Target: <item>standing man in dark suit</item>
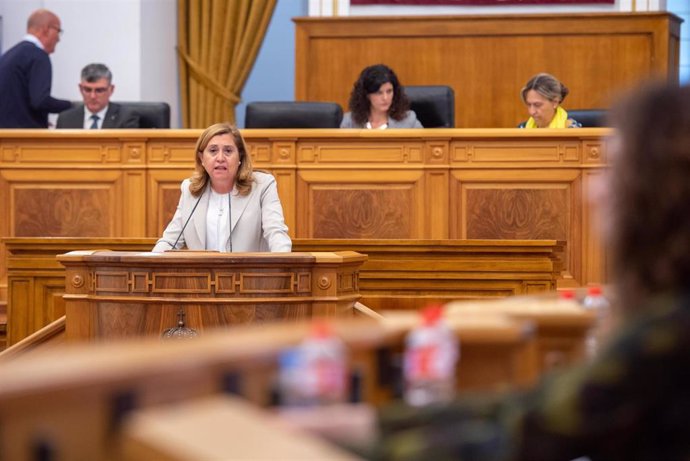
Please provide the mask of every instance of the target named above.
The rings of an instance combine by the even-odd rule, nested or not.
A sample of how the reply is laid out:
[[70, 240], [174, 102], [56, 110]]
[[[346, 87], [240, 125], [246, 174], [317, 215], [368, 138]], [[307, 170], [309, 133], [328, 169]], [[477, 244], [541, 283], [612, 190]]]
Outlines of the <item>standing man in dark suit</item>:
[[54, 52], [62, 32], [60, 19], [53, 12], [40, 8], [31, 14], [27, 23], [27, 35], [17, 44], [0, 57], [0, 128], [48, 128], [48, 113], [58, 113], [72, 106], [70, 101], [51, 98], [52, 66], [48, 55]]
[[139, 128], [140, 124], [138, 115], [127, 110], [118, 104], [110, 102], [110, 98], [113, 93], [112, 74], [108, 67], [100, 63], [91, 63], [82, 69], [79, 88], [83, 98], [84, 104], [60, 113], [57, 122], [57, 128], [79, 128], [90, 129], [113, 128]]

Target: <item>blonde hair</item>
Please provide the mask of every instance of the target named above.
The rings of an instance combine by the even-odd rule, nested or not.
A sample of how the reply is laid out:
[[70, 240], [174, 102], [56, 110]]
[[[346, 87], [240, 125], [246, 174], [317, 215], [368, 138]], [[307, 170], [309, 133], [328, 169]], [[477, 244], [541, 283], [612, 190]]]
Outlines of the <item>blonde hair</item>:
[[233, 138], [238, 150], [240, 163], [235, 181], [235, 185], [240, 195], [247, 195], [251, 190], [253, 180], [254, 182], [251, 158], [248, 154], [245, 143], [239, 131], [235, 126], [228, 123], [217, 123], [207, 128], [200, 136], [197, 141], [195, 149], [195, 171], [190, 180], [190, 184], [189, 189], [191, 194], [196, 197], [202, 194], [211, 179], [201, 163], [201, 156], [213, 137], [220, 135], [230, 134]]

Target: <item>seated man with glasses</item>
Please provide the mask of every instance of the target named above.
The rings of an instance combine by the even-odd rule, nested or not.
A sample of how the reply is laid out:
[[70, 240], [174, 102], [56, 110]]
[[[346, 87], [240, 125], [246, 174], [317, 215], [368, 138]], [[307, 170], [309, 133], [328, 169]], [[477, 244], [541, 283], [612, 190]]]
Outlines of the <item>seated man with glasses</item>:
[[93, 63], [84, 67], [81, 73], [81, 80], [79, 88], [82, 95], [84, 104], [60, 113], [57, 120], [57, 128], [82, 128], [86, 129], [117, 128], [140, 128], [139, 116], [135, 113], [127, 110], [118, 104], [109, 101], [114, 89], [111, 72], [105, 64]]

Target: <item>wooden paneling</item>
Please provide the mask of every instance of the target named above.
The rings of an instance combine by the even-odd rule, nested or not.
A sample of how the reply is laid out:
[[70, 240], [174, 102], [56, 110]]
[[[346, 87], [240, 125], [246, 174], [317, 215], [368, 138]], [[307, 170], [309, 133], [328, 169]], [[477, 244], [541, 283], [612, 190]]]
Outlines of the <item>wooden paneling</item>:
[[[590, 201], [590, 184], [600, 176], [606, 162], [605, 129], [553, 130], [483, 129], [431, 130], [243, 130], [255, 166], [274, 173], [290, 234], [293, 238], [410, 239], [527, 238], [566, 240], [566, 286], [606, 282], [606, 260], [602, 244], [593, 230], [598, 224]], [[29, 130], [1, 130], [0, 150], [7, 153], [0, 163], [0, 214], [9, 218], [0, 220], [0, 238], [24, 236], [111, 237], [159, 237], [175, 211], [181, 181], [193, 172], [193, 147], [200, 130], [101, 130], [97, 133]], [[0, 262], [0, 299], [6, 299], [6, 266]], [[76, 163], [75, 152], [86, 150], [106, 153], [88, 156], [82, 163]]]
[[183, 312], [188, 327], [200, 332], [237, 323], [294, 320], [315, 317], [353, 316], [354, 303], [359, 300], [358, 271], [366, 256], [347, 251], [335, 253], [247, 253], [185, 252], [148, 253], [96, 250], [71, 252], [56, 257], [66, 267], [65, 284], [66, 336], [68, 340], [105, 339], [139, 336], [159, 336], [166, 330], [177, 326], [176, 313]]
[[[493, 298], [553, 291], [562, 271], [563, 241], [515, 241], [333, 240], [294, 239], [293, 251], [310, 253], [344, 251], [361, 253], [369, 256], [358, 271], [357, 288], [365, 305], [378, 310], [415, 310], [434, 302], [447, 302], [459, 299]], [[118, 311], [119, 322], [129, 322], [131, 332], [153, 329], [158, 331], [175, 325], [179, 306], [183, 305], [187, 319], [191, 325], [242, 323], [253, 320], [262, 321], [279, 317], [296, 318], [312, 311], [296, 298], [291, 306], [280, 306], [264, 298], [260, 305], [249, 302], [248, 297], [287, 296], [290, 290], [304, 290], [308, 280], [290, 270], [273, 275], [275, 295], [259, 291], [252, 293], [259, 286], [267, 287], [269, 273], [215, 271], [216, 276], [210, 278], [208, 266], [200, 268], [195, 275], [174, 266], [153, 278], [147, 270], [132, 272], [125, 267], [114, 271], [80, 274], [82, 297], [93, 283], [102, 302], [111, 296], [119, 300], [107, 308]], [[100, 248], [145, 252], [152, 248], [156, 239], [7, 238], [7, 258], [9, 270], [11, 345], [61, 316], [65, 311], [62, 295], [65, 287], [65, 268], [56, 261], [56, 256], [70, 251]], [[328, 296], [352, 291], [353, 278], [341, 277], [325, 290], [337, 290]], [[197, 298], [210, 300], [214, 296], [239, 298], [234, 300], [218, 301], [212, 310], [203, 311]], [[148, 303], [150, 308], [145, 313], [123, 296], [136, 296], [139, 303]], [[194, 289], [186, 293], [164, 287], [182, 282]], [[34, 287], [50, 286], [49, 297], [34, 295]], [[321, 283], [321, 278], [330, 274], [316, 271], [311, 274], [312, 283]], [[311, 309], [329, 309], [326, 303], [311, 303]], [[162, 302], [162, 296], [176, 296], [175, 301]], [[92, 317], [93, 322], [108, 320]], [[187, 280], [178, 281], [181, 273]], [[325, 314], [338, 314], [327, 310]]]
[[8, 302], [8, 345], [11, 345], [37, 331], [65, 314], [65, 305], [62, 296], [64, 292], [64, 277], [56, 277], [51, 274], [37, 273], [13, 277], [8, 288], [10, 295]]
[[493, 240], [449, 240], [441, 241], [407, 240], [322, 240], [300, 239], [293, 242], [294, 250], [307, 251], [345, 249], [369, 255], [359, 272], [359, 285], [363, 304], [377, 311], [390, 310], [417, 310], [431, 303], [443, 303], [460, 299], [495, 298], [552, 291], [563, 270], [562, 258], [564, 249], [562, 243], [553, 240], [539, 241]]
[[653, 76], [661, 76], [675, 81], [678, 77], [680, 19], [668, 13], [569, 13], [565, 14], [401, 17], [332, 17], [296, 19], [296, 98], [300, 100], [337, 102], [346, 109], [351, 87], [364, 67], [382, 62], [394, 69], [404, 85], [449, 85], [455, 90], [455, 119], [457, 127], [513, 127], [528, 117], [518, 93], [526, 81], [537, 72], [550, 72], [560, 79], [572, 90], [565, 102], [565, 108], [607, 108], [620, 90]]
[[564, 261], [566, 269], [565, 279], [570, 284], [583, 279], [581, 269], [583, 254], [578, 250], [581, 246], [582, 191], [580, 173], [575, 170], [554, 170], [541, 171], [483, 170], [453, 171], [451, 190], [457, 191], [451, 198], [451, 208], [456, 210], [456, 220], [451, 237], [463, 239], [546, 239], [563, 240], [569, 242]]
[[65, 269], [54, 257], [59, 254], [82, 249], [104, 248], [146, 251], [151, 249], [153, 241], [119, 241], [115, 239], [92, 239], [28, 238], [18, 240], [25, 243], [16, 245], [10, 241], [8, 251], [2, 257], [9, 271], [8, 284], [8, 346], [13, 345], [47, 325], [65, 315], [65, 304], [62, 296], [65, 291]]
[[361, 239], [374, 238], [422, 238], [424, 229], [423, 213], [424, 177], [420, 171], [392, 171], [377, 175], [365, 170], [329, 170], [322, 171], [308, 170], [298, 174], [298, 196], [303, 198], [303, 203], [309, 211], [298, 216], [298, 228], [307, 231], [303, 236], [309, 238], [357, 238]]
[[[39, 186], [25, 186], [12, 191], [14, 200], [12, 206], [16, 213], [13, 220], [14, 234], [20, 237], [55, 236], [65, 236], [78, 235], [98, 237], [103, 237], [112, 234], [111, 226], [113, 213], [110, 204], [115, 202], [106, 189], [98, 188], [91, 188], [75, 190], [75, 184], [67, 184], [58, 186], [46, 184]], [[51, 189], [44, 189], [47, 185]]]

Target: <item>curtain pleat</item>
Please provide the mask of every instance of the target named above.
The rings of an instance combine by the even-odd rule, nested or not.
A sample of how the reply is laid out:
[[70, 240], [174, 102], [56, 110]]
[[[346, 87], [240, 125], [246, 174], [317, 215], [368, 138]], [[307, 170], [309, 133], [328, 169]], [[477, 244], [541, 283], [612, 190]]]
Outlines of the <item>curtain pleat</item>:
[[224, 121], [235, 122], [235, 107], [240, 101], [239, 97], [255, 61], [276, 4], [276, 0], [178, 0], [178, 50], [180, 74], [180, 84], [183, 126], [187, 128], [204, 128], [214, 123]]

